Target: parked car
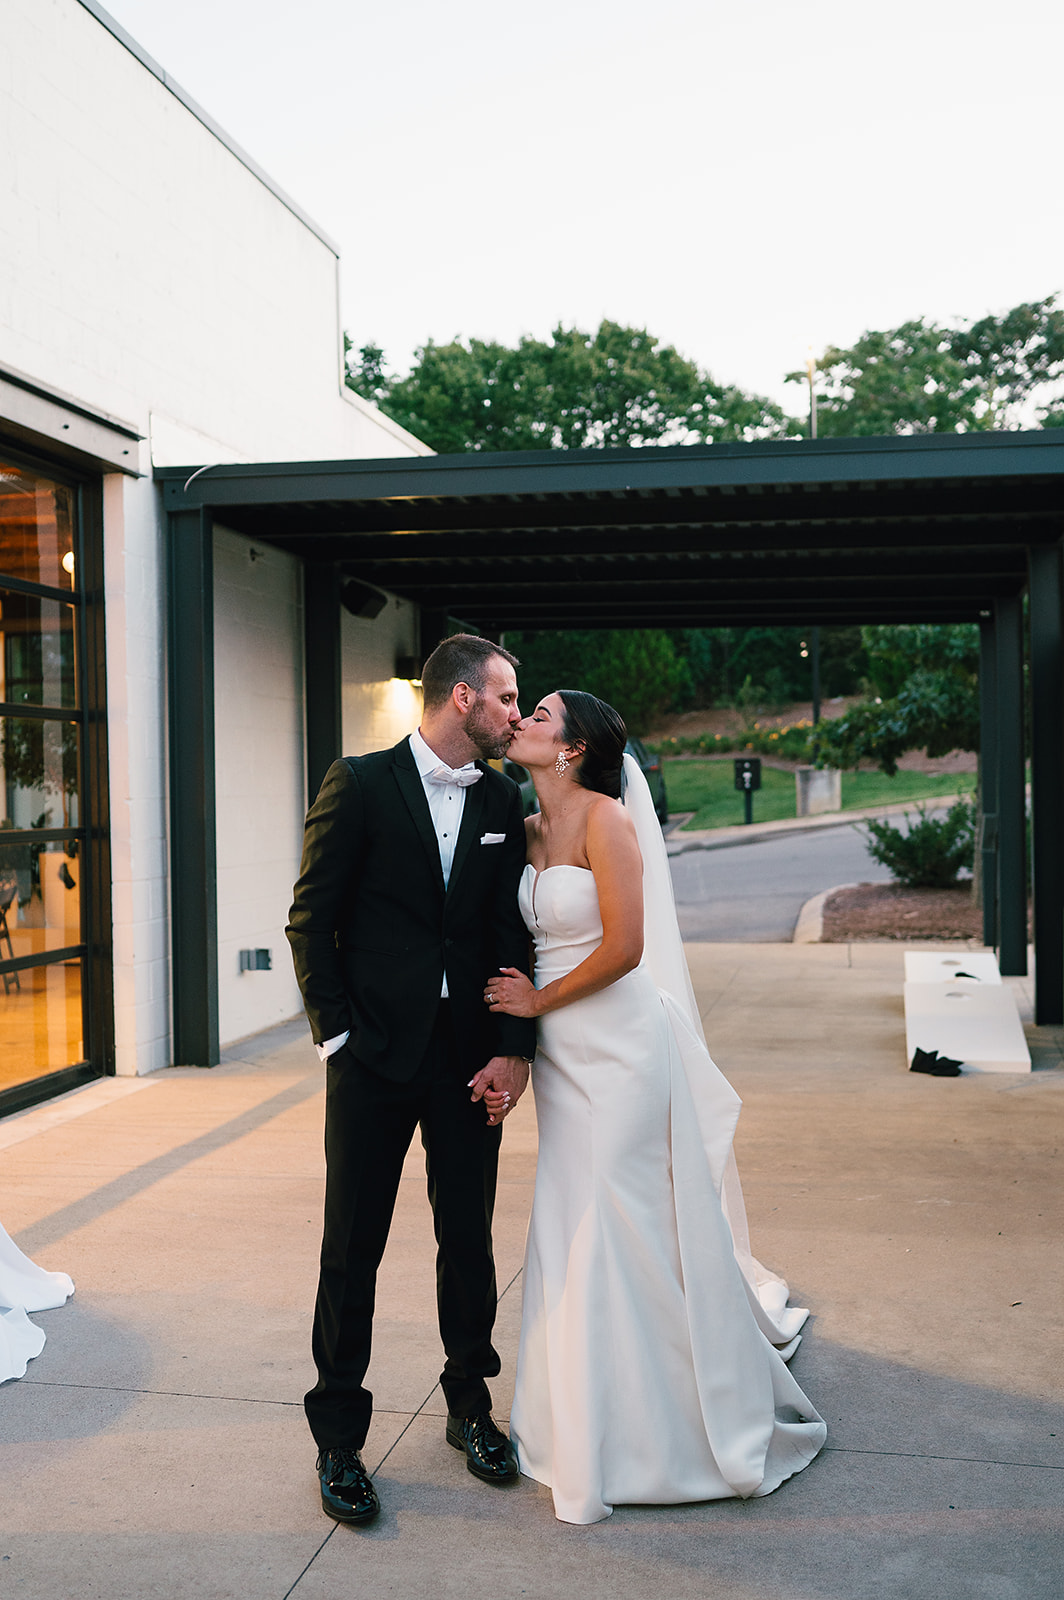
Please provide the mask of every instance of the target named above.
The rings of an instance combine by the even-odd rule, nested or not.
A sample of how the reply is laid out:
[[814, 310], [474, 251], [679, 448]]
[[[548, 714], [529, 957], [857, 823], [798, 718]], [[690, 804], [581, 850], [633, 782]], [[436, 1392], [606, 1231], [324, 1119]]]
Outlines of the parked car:
[[667, 823], [669, 814], [664, 774], [659, 757], [650, 753], [638, 738], [630, 737], [626, 744], [626, 752], [632, 755], [637, 762], [648, 784], [659, 823], [663, 826]]
[[[668, 807], [664, 777], [659, 758], [649, 752], [638, 738], [632, 737], [627, 740], [625, 750], [636, 760], [648, 783], [658, 819], [663, 826], [668, 820]], [[538, 802], [532, 780], [525, 768], [504, 758], [503, 771], [517, 782], [521, 791], [525, 816], [531, 815], [538, 810]]]

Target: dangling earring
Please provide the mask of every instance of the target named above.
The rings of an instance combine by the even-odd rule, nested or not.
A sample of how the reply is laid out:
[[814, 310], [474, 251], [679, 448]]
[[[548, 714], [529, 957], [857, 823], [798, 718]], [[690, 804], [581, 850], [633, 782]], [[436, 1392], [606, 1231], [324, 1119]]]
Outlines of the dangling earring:
[[555, 769], [558, 776], [563, 776], [569, 766], [569, 762], [563, 751], [559, 751], [555, 764]]

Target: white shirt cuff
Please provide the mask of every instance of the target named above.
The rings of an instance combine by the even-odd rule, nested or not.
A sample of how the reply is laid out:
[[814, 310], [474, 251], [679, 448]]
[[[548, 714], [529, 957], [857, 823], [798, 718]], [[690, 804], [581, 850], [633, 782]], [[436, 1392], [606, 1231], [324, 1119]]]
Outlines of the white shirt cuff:
[[321, 1061], [324, 1062], [348, 1041], [350, 1034], [349, 1030], [339, 1035], [331, 1038], [315, 1046]]

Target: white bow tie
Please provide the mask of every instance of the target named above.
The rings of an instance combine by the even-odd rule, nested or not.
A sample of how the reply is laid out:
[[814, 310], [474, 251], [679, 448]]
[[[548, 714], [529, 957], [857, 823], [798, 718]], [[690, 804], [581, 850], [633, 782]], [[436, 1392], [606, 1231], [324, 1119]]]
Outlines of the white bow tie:
[[441, 784], [451, 784], [464, 788], [476, 783], [484, 774], [471, 762], [458, 769], [454, 769], [443, 763], [438, 764], [427, 776], [429, 781]]

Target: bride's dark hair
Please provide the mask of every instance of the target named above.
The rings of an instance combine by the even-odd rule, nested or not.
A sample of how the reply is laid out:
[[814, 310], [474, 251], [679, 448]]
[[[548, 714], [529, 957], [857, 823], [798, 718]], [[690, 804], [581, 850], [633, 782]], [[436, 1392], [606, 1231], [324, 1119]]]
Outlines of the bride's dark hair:
[[576, 774], [579, 784], [589, 790], [619, 799], [621, 795], [621, 772], [627, 734], [623, 719], [611, 705], [584, 691], [564, 689], [556, 691], [563, 702], [564, 710], [563, 736], [566, 744], [583, 746], [583, 759]]

